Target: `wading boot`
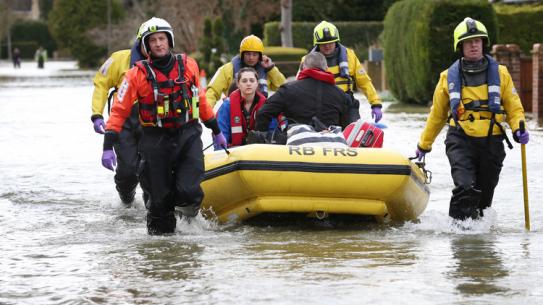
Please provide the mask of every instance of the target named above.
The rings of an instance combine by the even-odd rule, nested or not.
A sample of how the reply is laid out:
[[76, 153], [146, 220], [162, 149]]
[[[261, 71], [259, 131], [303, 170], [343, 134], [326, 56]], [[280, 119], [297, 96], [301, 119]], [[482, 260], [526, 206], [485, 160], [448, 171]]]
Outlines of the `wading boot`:
[[175, 230], [176, 224], [176, 220], [174, 212], [170, 212], [165, 215], [158, 216], [156, 215], [152, 215], [149, 211], [146, 218], [147, 222], [148, 235], [162, 235], [173, 234]]
[[136, 189], [129, 191], [122, 191], [117, 188], [118, 193], [121, 201], [124, 205], [126, 207], [131, 207], [132, 204], [134, 200], [136, 191], [134, 190]]
[[189, 205], [185, 206], [177, 206], [175, 209], [179, 216], [181, 220], [185, 219], [188, 223], [190, 223], [192, 219], [198, 215], [200, 208], [199, 206]]
[[460, 220], [464, 220], [468, 218], [474, 219], [478, 219], [480, 216], [479, 202], [481, 197], [481, 191], [473, 188], [474, 187], [463, 187], [459, 186], [454, 188], [452, 192], [453, 192], [451, 199], [449, 211], [449, 216], [455, 219]]

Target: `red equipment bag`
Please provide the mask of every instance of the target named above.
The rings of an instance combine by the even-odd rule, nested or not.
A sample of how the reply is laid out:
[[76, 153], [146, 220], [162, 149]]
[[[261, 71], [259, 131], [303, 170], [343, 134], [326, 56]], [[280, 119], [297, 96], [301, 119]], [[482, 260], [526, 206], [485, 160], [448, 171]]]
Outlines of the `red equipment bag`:
[[358, 147], [381, 148], [383, 147], [384, 134], [383, 130], [373, 125], [372, 123], [364, 122], [360, 119], [348, 125], [343, 132], [345, 138], [348, 146], [353, 147]]

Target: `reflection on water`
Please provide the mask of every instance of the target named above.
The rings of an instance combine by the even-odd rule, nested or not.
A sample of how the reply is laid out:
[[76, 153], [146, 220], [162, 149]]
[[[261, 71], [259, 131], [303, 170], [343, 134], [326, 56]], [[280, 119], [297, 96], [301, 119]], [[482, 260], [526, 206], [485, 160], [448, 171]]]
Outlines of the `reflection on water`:
[[382, 238], [383, 231], [376, 231], [374, 237], [369, 231], [361, 235], [361, 231], [335, 230], [291, 230], [287, 231], [273, 228], [254, 228], [247, 237], [252, 241], [240, 249], [240, 254], [261, 265], [264, 270], [271, 276], [283, 277], [287, 275], [294, 276], [300, 283], [312, 283], [316, 281], [329, 281], [334, 282], [355, 280], [365, 273], [369, 274], [370, 270], [376, 270], [403, 268], [415, 264], [418, 259], [416, 252], [417, 242], [400, 243], [388, 242]]
[[451, 243], [452, 257], [454, 260], [454, 270], [449, 275], [457, 281], [456, 289], [463, 294], [469, 295], [473, 294], [480, 295], [484, 294], [505, 293], [510, 289], [496, 284], [500, 279], [509, 275], [509, 271], [504, 266], [502, 259], [503, 254], [498, 251], [495, 246], [495, 241], [492, 237], [488, 237], [483, 235], [468, 235], [452, 238]]
[[194, 270], [199, 268], [201, 264], [199, 257], [203, 251], [202, 247], [195, 244], [187, 243], [183, 243], [173, 240], [154, 240], [138, 245], [136, 250], [138, 255], [137, 268], [141, 275], [147, 278], [165, 281], [176, 280], [190, 280], [194, 278]]

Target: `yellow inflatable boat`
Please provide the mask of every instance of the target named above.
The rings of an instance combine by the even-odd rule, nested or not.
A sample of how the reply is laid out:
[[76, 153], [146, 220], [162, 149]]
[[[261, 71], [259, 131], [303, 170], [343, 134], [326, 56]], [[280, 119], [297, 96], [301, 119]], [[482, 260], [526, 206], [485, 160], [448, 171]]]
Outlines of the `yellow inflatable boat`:
[[202, 185], [205, 195], [202, 207], [206, 216], [215, 215], [221, 223], [243, 221], [263, 213], [300, 213], [311, 217], [324, 218], [332, 214], [349, 214], [374, 216], [378, 221], [399, 220], [414, 220], [423, 212], [429, 199], [429, 191], [426, 174], [422, 168], [397, 152], [388, 149], [308, 147], [262, 144], [253, 144], [230, 149], [228, 155], [224, 150], [206, 153], [205, 158], [206, 173]]

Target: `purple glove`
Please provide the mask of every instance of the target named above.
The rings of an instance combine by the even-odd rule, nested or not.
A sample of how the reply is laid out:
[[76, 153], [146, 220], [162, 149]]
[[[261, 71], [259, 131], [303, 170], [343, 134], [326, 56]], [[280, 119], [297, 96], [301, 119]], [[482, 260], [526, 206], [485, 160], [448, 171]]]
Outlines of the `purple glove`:
[[220, 150], [227, 147], [227, 143], [226, 139], [222, 133], [222, 132], [218, 134], [217, 135], [213, 134], [212, 133], [212, 137], [214, 148], [214, 150]]
[[106, 127], [104, 120], [100, 118], [96, 118], [93, 122], [94, 129], [96, 133], [103, 134], [105, 133], [105, 125]]
[[102, 156], [102, 165], [106, 168], [110, 170], [114, 171], [117, 164], [116, 157], [116, 156], [113, 150], [104, 150]]
[[527, 130], [525, 130], [522, 134], [520, 130], [517, 130], [515, 133], [515, 135], [517, 139], [520, 144], [527, 144], [529, 141], [529, 134]]
[[426, 153], [426, 152], [421, 151], [419, 148], [417, 148], [415, 154], [416, 152], [416, 157], [418, 161], [422, 161], [422, 160], [424, 157]]
[[372, 118], [375, 118], [375, 123], [377, 123], [381, 119], [383, 115], [380, 107], [372, 107]]

